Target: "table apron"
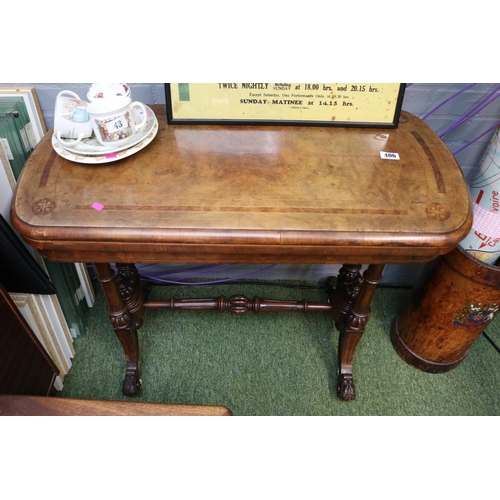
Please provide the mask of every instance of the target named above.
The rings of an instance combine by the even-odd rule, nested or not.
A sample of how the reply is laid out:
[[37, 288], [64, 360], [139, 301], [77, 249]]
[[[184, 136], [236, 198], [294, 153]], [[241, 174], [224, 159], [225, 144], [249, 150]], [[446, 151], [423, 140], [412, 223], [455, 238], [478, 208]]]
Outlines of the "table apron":
[[355, 264], [378, 263], [382, 264], [397, 263], [417, 263], [426, 262], [453, 249], [453, 246], [443, 247], [337, 246], [293, 246], [277, 245], [245, 246], [231, 245], [168, 245], [136, 244], [132, 243], [120, 245], [90, 242], [77, 244], [73, 243], [35, 243], [30, 243], [37, 248], [42, 256], [52, 261], [65, 262], [111, 262], [132, 263], [145, 262], [166, 263], [188, 263], [275, 264], [342, 264], [347, 262]]

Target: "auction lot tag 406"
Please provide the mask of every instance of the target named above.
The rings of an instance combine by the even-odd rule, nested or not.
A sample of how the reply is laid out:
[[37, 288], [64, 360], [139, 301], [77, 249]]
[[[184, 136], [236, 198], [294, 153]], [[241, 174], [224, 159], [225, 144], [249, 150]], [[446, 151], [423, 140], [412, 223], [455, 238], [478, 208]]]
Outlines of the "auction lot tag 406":
[[382, 159], [395, 160], [400, 160], [399, 154], [394, 152], [386, 152], [380, 151], [380, 155]]

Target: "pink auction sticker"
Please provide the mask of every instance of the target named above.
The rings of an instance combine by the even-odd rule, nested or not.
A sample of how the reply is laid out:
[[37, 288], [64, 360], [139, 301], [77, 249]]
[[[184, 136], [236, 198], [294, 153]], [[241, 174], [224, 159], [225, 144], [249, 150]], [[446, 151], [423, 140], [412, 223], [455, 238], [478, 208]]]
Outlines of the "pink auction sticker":
[[93, 204], [92, 207], [93, 208], [99, 211], [103, 209], [105, 207], [101, 204], [96, 202], [96, 203]]
[[112, 159], [117, 157], [117, 155], [115, 154], [108, 154], [104, 157], [106, 157], [106, 159]]

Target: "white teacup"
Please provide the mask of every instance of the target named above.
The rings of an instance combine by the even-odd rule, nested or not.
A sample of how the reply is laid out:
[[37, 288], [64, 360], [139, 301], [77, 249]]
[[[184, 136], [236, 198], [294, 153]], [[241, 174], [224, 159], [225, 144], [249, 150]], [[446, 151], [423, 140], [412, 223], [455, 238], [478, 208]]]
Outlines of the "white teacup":
[[[98, 99], [90, 103], [86, 109], [89, 114], [94, 134], [99, 143], [106, 147], [111, 148], [119, 147], [126, 144], [132, 140], [137, 132], [146, 124], [147, 118], [147, 113], [144, 104], [137, 101], [131, 102], [130, 97], [120, 96]], [[139, 123], [135, 122], [134, 117], [138, 114], [133, 112], [133, 108], [141, 108], [143, 112]]]
[[[92, 125], [89, 119], [89, 115], [86, 109], [88, 103], [81, 100], [77, 94], [68, 90], [64, 90], [58, 93], [56, 98], [54, 118], [54, 132], [59, 142], [66, 146], [71, 146], [79, 143], [82, 139], [91, 137], [92, 133]], [[66, 139], [75, 139], [70, 142]]]

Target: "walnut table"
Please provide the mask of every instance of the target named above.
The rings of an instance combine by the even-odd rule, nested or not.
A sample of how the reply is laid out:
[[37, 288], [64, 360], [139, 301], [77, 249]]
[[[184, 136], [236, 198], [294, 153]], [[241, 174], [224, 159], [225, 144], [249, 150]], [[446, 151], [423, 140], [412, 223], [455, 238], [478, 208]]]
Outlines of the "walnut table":
[[[457, 162], [438, 136], [419, 118], [402, 111], [398, 129], [275, 126], [167, 125], [164, 106], [152, 106], [159, 120], [159, 133], [149, 145], [135, 154], [111, 163], [90, 165], [72, 162], [56, 154], [51, 144], [51, 134], [47, 134], [30, 157], [17, 184], [11, 212], [12, 223], [24, 239], [50, 261], [94, 263], [107, 300], [110, 322], [125, 351], [126, 369], [123, 392], [131, 397], [140, 390], [138, 331], [147, 308], [184, 309], [226, 309], [238, 314], [248, 311], [330, 311], [339, 333], [338, 396], [345, 400], [354, 400], [353, 365], [354, 351], [368, 321], [371, 300], [386, 263], [421, 263], [452, 250], [471, 228], [472, 218], [467, 187]], [[144, 298], [135, 263], [164, 263], [343, 264], [338, 277], [328, 280], [329, 302], [319, 303], [249, 299], [242, 295], [226, 298], [149, 302]], [[382, 152], [398, 153], [400, 160], [387, 159]], [[101, 211], [91, 207], [96, 202], [104, 206]], [[368, 264], [362, 277], [360, 273], [363, 264]]]

